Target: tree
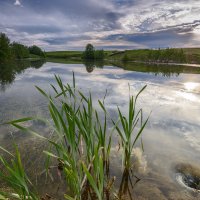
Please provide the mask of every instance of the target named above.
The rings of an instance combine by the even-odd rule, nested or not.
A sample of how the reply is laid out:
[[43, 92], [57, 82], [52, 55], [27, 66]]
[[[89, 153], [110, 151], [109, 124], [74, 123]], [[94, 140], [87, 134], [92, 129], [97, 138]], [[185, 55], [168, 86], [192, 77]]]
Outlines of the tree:
[[18, 59], [28, 58], [29, 56], [29, 51], [28, 47], [25, 46], [21, 44], [14, 42], [13, 42], [11, 46], [12, 52], [15, 58]]
[[20, 59], [29, 58], [29, 54], [31, 53], [32, 54], [37, 55], [41, 57], [45, 57], [45, 53], [39, 47], [35, 45], [30, 47], [28, 47], [22, 44], [15, 42], [14, 41], [11, 45], [9, 39], [6, 35], [5, 33], [0, 33], [0, 63], [4, 63], [5, 62], [16, 59]]
[[8, 37], [7, 38], [6, 34], [2, 33], [0, 33], [0, 62], [3, 62], [9, 59], [10, 59], [11, 55], [10, 48], [10, 41]]
[[104, 58], [104, 50], [96, 50], [95, 53], [95, 59], [98, 60], [103, 60]]
[[87, 44], [87, 45], [83, 54], [83, 58], [86, 59], [95, 59], [95, 49], [93, 45], [91, 44]]
[[30, 55], [31, 54], [37, 55], [41, 57], [45, 57], [45, 54], [42, 50], [42, 49], [35, 45], [34, 45], [30, 47], [29, 48]]

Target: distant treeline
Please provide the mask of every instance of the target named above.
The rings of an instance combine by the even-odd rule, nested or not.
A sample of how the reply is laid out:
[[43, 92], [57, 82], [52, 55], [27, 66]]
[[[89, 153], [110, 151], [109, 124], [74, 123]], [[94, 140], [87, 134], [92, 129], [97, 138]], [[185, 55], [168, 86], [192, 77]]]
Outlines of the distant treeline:
[[5, 33], [0, 33], [0, 61], [1, 63], [4, 62], [16, 59], [23, 59], [33, 57], [40, 57], [44, 58], [45, 57], [45, 53], [39, 47], [35, 45], [30, 47], [28, 47], [22, 44], [15, 42], [11, 43], [9, 38], [7, 37]]

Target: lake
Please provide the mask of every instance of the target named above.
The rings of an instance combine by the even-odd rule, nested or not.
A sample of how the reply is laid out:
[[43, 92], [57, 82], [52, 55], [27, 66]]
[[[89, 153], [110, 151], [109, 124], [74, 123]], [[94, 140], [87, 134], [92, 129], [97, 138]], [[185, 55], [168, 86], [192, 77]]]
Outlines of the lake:
[[[142, 107], [146, 117], [151, 113], [149, 122], [144, 131], [142, 137], [144, 145], [144, 153], [139, 149], [140, 143], [134, 151], [137, 156], [137, 166], [133, 176], [125, 183], [123, 181], [123, 172], [121, 168], [121, 162], [117, 156], [118, 142], [117, 136], [114, 136], [115, 140], [111, 150], [112, 158], [110, 165], [110, 176], [115, 176], [114, 190], [117, 194], [121, 188], [123, 192], [124, 199], [136, 199], [140, 200], [149, 199], [155, 200], [176, 199], [200, 199], [200, 194], [192, 189], [184, 181], [186, 177], [181, 177], [181, 172], [188, 171], [192, 173], [198, 171], [200, 164], [200, 72], [200, 68], [196, 67], [182, 66], [158, 65], [152, 65], [133, 63], [83, 63], [73, 63], [69, 64], [52, 62], [27, 61], [0, 67], [0, 123], [24, 117], [33, 116], [49, 118], [47, 103], [46, 99], [38, 92], [34, 86], [36, 85], [50, 92], [50, 84], [55, 84], [54, 74], [59, 75], [62, 79], [64, 83], [72, 83], [72, 71], [75, 72], [77, 87], [82, 88], [85, 92], [91, 91], [94, 99], [103, 98], [107, 89], [107, 94], [105, 102], [107, 107], [114, 117], [116, 108], [118, 105], [126, 114], [128, 106], [129, 88], [128, 84], [130, 84], [131, 94], [135, 95], [145, 84], [147, 87], [140, 97], [138, 103], [138, 107]], [[57, 196], [61, 199], [60, 191], [64, 188], [62, 180], [53, 173], [54, 183], [51, 179], [44, 182], [44, 160], [42, 152], [44, 146], [43, 142], [36, 139], [28, 134], [20, 132], [11, 126], [0, 126], [0, 145], [5, 147], [11, 149], [13, 138], [20, 147], [25, 161], [25, 165], [30, 174], [37, 172], [38, 176], [36, 182], [41, 192], [48, 192], [53, 196]], [[25, 125], [36, 130], [41, 134], [48, 135], [50, 130], [44, 124], [35, 122], [30, 122]]]

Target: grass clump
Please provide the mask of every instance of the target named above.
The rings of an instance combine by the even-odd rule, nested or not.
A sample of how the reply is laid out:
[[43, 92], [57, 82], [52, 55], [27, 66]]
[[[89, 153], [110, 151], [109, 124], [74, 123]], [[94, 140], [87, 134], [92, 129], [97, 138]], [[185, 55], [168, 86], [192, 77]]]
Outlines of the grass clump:
[[[130, 166], [131, 168], [131, 157], [132, 151], [135, 145], [143, 131], [147, 123], [149, 118], [146, 119], [144, 123], [143, 120], [143, 111], [142, 109], [136, 110], [136, 106], [137, 100], [139, 96], [146, 87], [145, 85], [139, 92], [136, 96], [134, 100], [134, 96], [130, 96], [129, 103], [129, 112], [127, 117], [123, 115], [119, 107], [118, 108], [119, 120], [117, 123], [113, 121], [113, 123], [116, 127], [116, 129], [120, 137], [120, 142], [123, 149], [123, 161], [124, 167], [128, 169]], [[139, 121], [140, 121], [141, 126], [136, 134], [133, 134]]]
[[40, 199], [34, 188], [33, 185], [26, 174], [22, 164], [21, 157], [17, 146], [15, 144], [15, 153], [14, 155], [2, 148], [0, 149], [6, 152], [11, 158], [10, 162], [5, 161], [7, 160], [2, 156], [0, 156], [0, 163], [2, 164], [3, 168], [4, 169], [0, 171], [0, 179], [6, 183], [8, 187], [12, 190], [11, 192], [7, 192], [0, 190], [0, 199], [7, 199], [7, 198], [11, 199], [30, 200], [36, 200]]

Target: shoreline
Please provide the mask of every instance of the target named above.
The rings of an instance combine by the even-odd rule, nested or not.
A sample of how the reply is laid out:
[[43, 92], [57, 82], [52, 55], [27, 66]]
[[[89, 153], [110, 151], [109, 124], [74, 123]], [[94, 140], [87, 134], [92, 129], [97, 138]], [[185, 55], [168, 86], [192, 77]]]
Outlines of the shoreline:
[[199, 68], [198, 67], [200, 68], [200, 64], [181, 63], [171, 62], [153, 62], [137, 61], [129, 61], [113, 60], [106, 59], [104, 60], [110, 62], [114, 62], [129, 63], [139, 63], [146, 64], [161, 65], [171, 65], [182, 66], [195, 67]]

